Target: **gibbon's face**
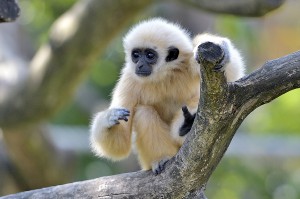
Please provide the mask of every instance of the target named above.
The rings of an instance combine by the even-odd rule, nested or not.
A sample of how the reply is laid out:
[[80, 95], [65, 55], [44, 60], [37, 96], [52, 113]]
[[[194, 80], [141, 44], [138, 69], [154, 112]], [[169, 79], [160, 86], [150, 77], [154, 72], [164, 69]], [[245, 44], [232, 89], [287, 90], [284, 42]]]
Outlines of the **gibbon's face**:
[[[158, 52], [155, 50], [151, 48], [134, 48], [131, 53], [131, 57], [132, 61], [135, 65], [135, 74], [139, 76], [144, 77], [151, 75], [153, 71], [153, 68], [157, 63], [159, 56]], [[170, 47], [168, 50], [168, 54], [165, 58], [165, 62], [170, 62], [177, 59], [179, 54], [179, 52], [178, 48], [174, 47]]]
[[188, 32], [179, 26], [161, 18], [155, 18], [153, 19], [147, 20], [137, 24], [131, 29], [123, 39], [123, 44], [125, 52], [125, 65], [123, 73], [134, 74], [136, 78], [144, 82], [153, 81], [158, 81], [165, 78], [167, 76], [174, 70], [180, 69], [184, 64], [188, 60], [193, 56], [193, 45]]

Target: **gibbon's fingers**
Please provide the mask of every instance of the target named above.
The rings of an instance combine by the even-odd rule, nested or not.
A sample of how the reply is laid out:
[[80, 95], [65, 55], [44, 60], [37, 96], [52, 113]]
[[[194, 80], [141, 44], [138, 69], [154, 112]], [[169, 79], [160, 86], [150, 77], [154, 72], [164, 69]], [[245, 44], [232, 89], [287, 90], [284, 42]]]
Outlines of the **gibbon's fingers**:
[[187, 107], [188, 106], [183, 106], [182, 108], [184, 119], [185, 117], [185, 120], [190, 119], [194, 118], [193, 117], [191, 113], [189, 111]]
[[109, 126], [111, 127], [115, 125], [120, 124], [119, 120], [123, 120], [127, 122], [128, 120], [127, 116], [128, 118], [130, 115], [130, 111], [126, 109], [122, 108], [114, 108], [116, 109], [111, 109], [108, 120], [109, 120]]
[[196, 114], [196, 113], [192, 115], [188, 109], [187, 106], [183, 106], [182, 108], [184, 119], [184, 121], [182, 125], [179, 130], [179, 136], [184, 136], [190, 131], [194, 121]]
[[230, 59], [229, 61], [230, 58], [228, 57], [230, 57], [227, 43], [224, 40], [221, 45], [222, 46], [220, 46], [224, 53], [224, 55], [222, 59], [215, 65], [214, 70], [214, 71], [218, 72], [219, 71], [223, 71], [225, 67], [224, 67], [228, 62], [229, 64]]
[[210, 62], [210, 63], [214, 64], [214, 71], [223, 71], [224, 69], [225, 64], [228, 63], [229, 59], [228, 51], [226, 47], [226, 43], [224, 41], [224, 47], [219, 45], [212, 42], [207, 42], [203, 43], [198, 46], [198, 50], [196, 58], [199, 64], [202, 61]]
[[130, 116], [130, 111], [126, 109], [120, 109], [119, 112], [120, 110], [120, 114], [118, 120], [123, 120], [128, 121], [128, 118], [126, 117]]
[[198, 56], [200, 55], [202, 56], [197, 58], [202, 59], [205, 61], [213, 63], [218, 63], [222, 60], [224, 56], [224, 52], [220, 46], [212, 42], [208, 41], [208, 42], [203, 43], [198, 46]]
[[121, 119], [125, 121], [126, 122], [128, 122], [128, 118], [126, 117], [122, 117], [118, 119], [121, 120]]

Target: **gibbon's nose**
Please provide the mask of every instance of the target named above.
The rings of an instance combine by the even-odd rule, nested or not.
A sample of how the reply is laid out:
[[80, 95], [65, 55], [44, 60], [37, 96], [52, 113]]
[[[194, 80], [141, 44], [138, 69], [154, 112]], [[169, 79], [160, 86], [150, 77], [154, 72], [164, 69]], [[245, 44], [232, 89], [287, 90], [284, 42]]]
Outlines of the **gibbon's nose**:
[[151, 71], [151, 66], [147, 64], [140, 64], [142, 65], [138, 65], [138, 70], [141, 72], [147, 72], [147, 73]]
[[150, 65], [144, 62], [140, 62], [139, 64], [138, 62], [137, 69], [140, 71], [149, 71], [151, 67]]
[[146, 64], [140, 64], [142, 65], [138, 65], [136, 69], [136, 72], [135, 73], [139, 76], [148, 76], [152, 73], [152, 69], [150, 65]]

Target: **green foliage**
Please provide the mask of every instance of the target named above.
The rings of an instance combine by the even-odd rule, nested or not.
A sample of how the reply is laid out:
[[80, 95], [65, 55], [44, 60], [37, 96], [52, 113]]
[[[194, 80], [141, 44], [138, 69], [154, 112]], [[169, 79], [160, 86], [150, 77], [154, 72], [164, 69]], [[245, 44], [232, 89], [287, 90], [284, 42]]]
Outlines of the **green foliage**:
[[207, 197], [211, 199], [248, 199], [252, 198], [259, 199], [277, 199], [281, 198], [298, 199], [300, 198], [300, 192], [298, 188], [300, 185], [300, 178], [299, 161], [296, 159], [284, 159], [284, 161], [280, 161], [280, 159], [275, 159], [266, 157], [258, 158], [247, 158], [243, 157], [243, 161], [239, 158], [224, 158], [213, 174], [212, 177], [207, 186]]
[[111, 60], [106, 59], [102, 59], [93, 66], [91, 70], [90, 76], [90, 80], [96, 87], [102, 95], [103, 96], [108, 99], [115, 84], [120, 71], [120, 67], [116, 65], [116, 63]]
[[80, 156], [77, 162], [76, 168], [77, 170], [75, 178], [75, 182], [76, 181], [84, 179], [92, 179], [98, 177], [112, 175], [120, 172], [114, 163], [111, 161], [103, 159], [100, 159], [91, 154], [91, 155]]
[[99, 93], [106, 99], [110, 99], [111, 93], [116, 83], [120, 73], [121, 68], [123, 67], [125, 54], [124, 54], [123, 50], [121, 37], [117, 37], [111, 44], [103, 55], [99, 57], [99, 60], [93, 65], [89, 74], [89, 80], [93, 86], [95, 86]]
[[89, 124], [90, 119], [88, 118], [90, 117], [89, 114], [80, 109], [81, 108], [77, 106], [76, 103], [73, 102], [69, 104], [62, 108], [57, 115], [53, 118], [52, 123], [58, 124], [69, 125], [85, 125]]
[[119, 68], [116, 64], [109, 60], [101, 60], [95, 64], [96, 65], [92, 67], [91, 74], [91, 80], [97, 84], [104, 87], [107, 86], [115, 84], [116, 80], [117, 75], [118, 77], [119, 72]]
[[246, 35], [249, 35], [251, 32], [248, 25], [244, 23], [240, 19], [240, 18], [228, 15], [222, 15], [222, 17], [219, 17], [217, 21], [216, 20], [216, 25], [215, 25], [217, 32], [221, 32], [223, 36], [230, 36], [230, 38], [235, 38], [235, 39], [243, 37]]
[[289, 134], [299, 134], [300, 130], [299, 120], [300, 112], [299, 104], [300, 94], [300, 89], [296, 89], [285, 94], [276, 99], [270, 103], [265, 105], [254, 112], [250, 114], [250, 115], [246, 120], [243, 126], [247, 132], [255, 133], [268, 133]]

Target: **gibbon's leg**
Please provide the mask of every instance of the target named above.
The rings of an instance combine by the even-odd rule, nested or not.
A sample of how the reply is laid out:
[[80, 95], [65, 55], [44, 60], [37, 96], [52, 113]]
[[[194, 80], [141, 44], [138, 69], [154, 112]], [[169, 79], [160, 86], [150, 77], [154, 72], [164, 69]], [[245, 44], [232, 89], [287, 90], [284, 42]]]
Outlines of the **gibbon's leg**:
[[157, 174], [163, 170], [163, 167], [167, 160], [172, 157], [176, 154], [179, 148], [178, 144], [174, 142], [170, 135], [170, 129], [168, 125], [163, 121], [161, 119], [156, 110], [150, 106], [138, 106], [135, 111], [135, 115], [133, 119], [133, 127], [136, 134], [136, 145], [139, 159], [142, 169], [147, 170], [152, 168], [153, 172]]

